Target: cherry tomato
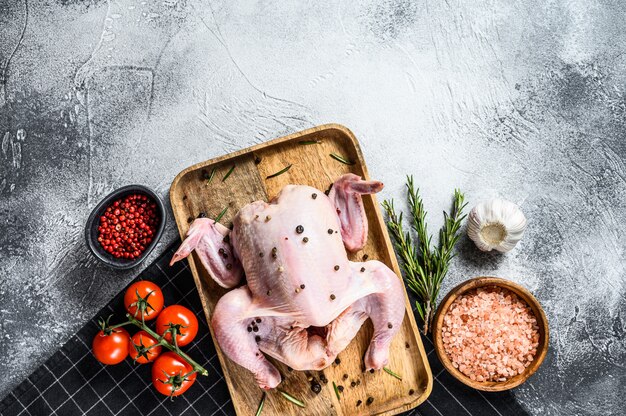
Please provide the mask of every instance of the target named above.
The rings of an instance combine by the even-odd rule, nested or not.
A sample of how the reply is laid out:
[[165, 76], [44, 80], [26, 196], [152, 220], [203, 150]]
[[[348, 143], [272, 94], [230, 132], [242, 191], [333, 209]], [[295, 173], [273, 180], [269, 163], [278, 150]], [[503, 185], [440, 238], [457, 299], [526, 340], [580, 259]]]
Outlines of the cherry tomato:
[[130, 357], [138, 363], [143, 364], [154, 361], [158, 357], [163, 348], [159, 345], [157, 340], [145, 331], [141, 330], [132, 336], [129, 343], [129, 351]]
[[152, 367], [152, 382], [159, 393], [168, 396], [178, 396], [186, 391], [194, 384], [196, 377], [196, 372], [189, 374], [192, 370], [192, 366], [174, 352], [165, 352], [157, 358]]
[[178, 346], [185, 346], [192, 342], [198, 331], [198, 321], [194, 313], [186, 307], [179, 305], [171, 305], [163, 310], [159, 315], [156, 322], [156, 332], [164, 337], [168, 342], [172, 342], [172, 334], [169, 330], [174, 327], [177, 331], [176, 340]]
[[147, 321], [156, 318], [163, 308], [164, 304], [163, 294], [160, 288], [152, 282], [148, 281], [138, 281], [129, 286], [125, 293], [124, 300], [124, 304], [127, 311], [137, 319], [141, 319], [141, 312], [143, 309], [143, 318]]
[[103, 330], [100, 330], [93, 340], [92, 347], [93, 353], [96, 359], [101, 363], [111, 365], [120, 363], [129, 355], [129, 345], [130, 337], [125, 328], [114, 328], [108, 336]]

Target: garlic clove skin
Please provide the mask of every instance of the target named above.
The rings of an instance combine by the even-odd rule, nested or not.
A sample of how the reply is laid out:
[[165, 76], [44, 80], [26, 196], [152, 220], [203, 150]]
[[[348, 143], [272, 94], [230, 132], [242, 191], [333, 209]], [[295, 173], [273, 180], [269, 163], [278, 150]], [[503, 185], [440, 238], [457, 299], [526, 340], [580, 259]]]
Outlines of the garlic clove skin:
[[526, 218], [518, 206], [512, 202], [501, 199], [492, 199], [492, 200], [478, 204], [471, 210], [468, 216], [468, 223], [467, 234], [480, 250], [485, 251], [495, 250], [501, 252], [507, 252], [513, 249], [522, 237], [527, 225]]

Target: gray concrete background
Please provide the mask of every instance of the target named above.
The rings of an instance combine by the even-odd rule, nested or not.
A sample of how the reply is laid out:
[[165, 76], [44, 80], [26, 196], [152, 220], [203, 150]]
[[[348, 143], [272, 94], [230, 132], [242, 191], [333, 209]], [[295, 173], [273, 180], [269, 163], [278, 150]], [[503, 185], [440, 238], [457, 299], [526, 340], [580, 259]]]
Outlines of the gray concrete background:
[[[625, 414], [622, 396], [626, 385], [626, 300], [624, 240], [626, 229], [626, 4], [618, 1], [378, 1], [260, 2], [152, 1], [4, 0], [0, 7], [0, 335], [0, 398], [43, 362], [140, 270], [121, 273], [101, 267], [88, 253], [81, 233], [90, 210], [106, 193], [129, 182], [147, 184], [165, 197], [173, 177], [187, 165], [319, 124], [338, 121], [352, 129], [360, 140], [372, 176], [387, 183], [382, 196], [404, 204], [404, 174], [413, 173], [423, 193], [433, 230], [440, 225], [454, 186], [464, 190], [471, 205], [497, 194], [520, 204], [530, 223], [521, 245], [507, 255], [480, 254], [465, 237], [441, 292], [475, 275], [497, 275], [518, 281], [533, 291], [546, 309], [552, 331], [550, 354], [539, 372], [514, 395], [532, 414]], [[177, 237], [172, 221], [152, 258]]]

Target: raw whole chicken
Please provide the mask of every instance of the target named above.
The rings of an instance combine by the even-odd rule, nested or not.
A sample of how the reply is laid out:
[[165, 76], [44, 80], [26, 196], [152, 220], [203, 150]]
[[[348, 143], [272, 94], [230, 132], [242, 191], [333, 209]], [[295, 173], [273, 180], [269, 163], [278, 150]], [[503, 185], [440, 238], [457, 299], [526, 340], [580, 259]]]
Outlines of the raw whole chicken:
[[345, 250], [358, 251], [366, 244], [368, 226], [361, 195], [379, 192], [384, 185], [377, 181], [365, 181], [353, 174], [345, 174], [334, 183], [328, 196], [313, 187], [289, 184], [269, 203], [257, 201], [244, 206], [234, 218], [232, 231], [211, 219], [199, 218], [193, 222], [184, 241], [172, 259], [172, 264], [186, 257], [194, 250], [204, 266], [219, 285], [226, 288], [238, 286], [245, 272], [247, 284], [230, 291], [218, 301], [210, 323], [220, 348], [232, 360], [252, 372], [259, 387], [267, 389], [276, 387], [282, 381], [279, 372], [266, 358], [263, 352], [296, 370], [320, 370], [330, 365], [339, 353], [346, 348], [367, 318], [372, 319], [374, 332], [365, 357], [366, 369], [380, 369], [387, 364], [392, 337], [399, 331], [405, 312], [405, 297], [401, 280], [384, 264], [378, 261], [350, 262]]

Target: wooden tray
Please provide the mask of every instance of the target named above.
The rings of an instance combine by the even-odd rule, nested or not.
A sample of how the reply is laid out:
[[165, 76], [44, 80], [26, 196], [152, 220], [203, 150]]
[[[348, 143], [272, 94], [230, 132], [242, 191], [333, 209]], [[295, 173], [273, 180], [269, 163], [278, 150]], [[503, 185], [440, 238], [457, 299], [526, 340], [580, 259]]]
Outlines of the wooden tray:
[[[339, 175], [350, 172], [369, 178], [358, 142], [351, 131], [341, 125], [329, 124], [307, 130], [191, 166], [183, 171], [174, 179], [170, 191], [170, 199], [180, 234], [184, 238], [191, 221], [202, 212], [213, 219], [228, 205], [228, 210], [220, 222], [227, 225], [242, 206], [256, 200], [271, 200], [286, 184], [306, 184], [325, 191]], [[270, 359], [284, 376], [280, 387], [306, 403], [306, 408], [302, 409], [285, 400], [275, 391], [269, 392], [262, 415], [294, 415], [298, 414], [325, 415], [392, 415], [415, 407], [426, 400], [432, 389], [433, 379], [408, 298], [405, 293], [407, 311], [402, 328], [392, 343], [389, 368], [402, 376], [402, 382], [383, 371], [372, 373], [362, 371], [362, 359], [369, 343], [372, 332], [371, 321], [367, 321], [350, 345], [339, 356], [341, 363], [323, 370], [329, 384], [322, 384], [322, 393], [316, 394], [312, 391], [305, 372], [292, 371], [283, 364]], [[228, 359], [215, 344], [235, 409], [239, 415], [254, 415], [262, 394], [250, 372]], [[361, 259], [364, 254], [388, 264], [400, 277], [400, 270], [375, 196], [366, 195], [363, 199], [369, 223], [369, 238], [364, 250], [350, 255], [351, 260]], [[189, 262], [208, 319], [225, 290], [215, 284], [194, 253]], [[354, 165], [346, 165], [330, 157], [333, 152], [353, 161]], [[332, 385], [332, 381], [344, 387], [341, 399], [337, 399]], [[274, 178], [265, 179], [289, 165], [293, 165], [290, 170]], [[209, 185], [206, 179], [214, 168], [216, 173]], [[235, 169], [226, 180], [221, 180], [234, 165]], [[365, 405], [369, 396], [375, 399], [370, 405]], [[302, 141], [320, 141], [316, 144], [303, 144]], [[351, 381], [358, 381], [359, 385], [351, 388]], [[319, 380], [318, 371], [309, 373]], [[358, 399], [363, 402], [357, 407]]]

